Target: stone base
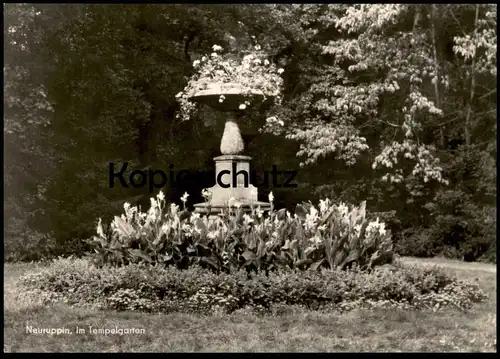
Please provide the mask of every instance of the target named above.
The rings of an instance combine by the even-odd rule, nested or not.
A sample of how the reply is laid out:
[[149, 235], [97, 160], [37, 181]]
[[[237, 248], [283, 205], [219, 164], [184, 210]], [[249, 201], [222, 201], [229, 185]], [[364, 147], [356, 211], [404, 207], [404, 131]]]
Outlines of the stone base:
[[[220, 204], [225, 203], [232, 198], [243, 201], [258, 201], [257, 194], [257, 188], [250, 184], [251, 177], [250, 170], [250, 165], [251, 157], [240, 155], [223, 155], [214, 158], [215, 163], [216, 185], [209, 189], [212, 193], [212, 202]], [[220, 181], [222, 185], [218, 185]]]
[[[202, 203], [194, 204], [195, 212], [204, 214], [215, 215], [219, 215], [224, 210], [228, 208], [227, 202], [223, 204], [219, 203], [215, 204]], [[269, 211], [271, 208], [271, 204], [267, 202], [255, 201], [249, 202], [245, 201], [241, 201], [235, 200], [232, 205], [232, 209], [237, 210], [239, 205], [244, 212], [249, 213], [252, 211], [252, 205], [254, 209], [259, 208], [264, 211]]]
[[250, 171], [250, 163], [251, 157], [240, 155], [223, 155], [214, 158], [215, 163], [216, 183], [214, 186], [208, 189], [211, 193], [211, 198], [210, 205], [206, 203], [201, 203], [195, 204], [195, 212], [213, 215], [217, 215], [223, 211], [223, 209], [228, 207], [229, 201], [232, 201], [232, 207], [240, 206], [246, 213], [251, 212], [252, 206], [255, 208], [260, 207], [262, 211], [267, 211], [271, 209], [271, 204], [267, 202], [262, 202], [258, 201], [258, 189], [250, 183], [251, 178]]

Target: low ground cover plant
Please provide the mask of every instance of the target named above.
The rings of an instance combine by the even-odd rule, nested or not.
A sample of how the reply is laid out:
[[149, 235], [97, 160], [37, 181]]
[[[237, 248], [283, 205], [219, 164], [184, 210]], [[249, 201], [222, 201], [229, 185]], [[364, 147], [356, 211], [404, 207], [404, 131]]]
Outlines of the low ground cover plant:
[[398, 265], [387, 269], [380, 269], [369, 272], [356, 267], [343, 270], [339, 269], [318, 271], [291, 269], [272, 272], [267, 275], [263, 272], [249, 275], [243, 270], [231, 273], [214, 273], [198, 266], [183, 270], [172, 267], [149, 266], [142, 264], [131, 264], [119, 267], [94, 265], [87, 259], [55, 259], [52, 264], [36, 272], [23, 275], [19, 283], [23, 289], [20, 296], [37, 296], [42, 304], [62, 302], [71, 305], [104, 309], [155, 312], [185, 312], [207, 314], [216, 311], [230, 312], [247, 309], [271, 313], [275, 313], [285, 306], [300, 306], [318, 310], [345, 311], [358, 308], [377, 308], [424, 309], [437, 310], [448, 307], [469, 310], [474, 303], [486, 299], [486, 295], [475, 285], [462, 282], [447, 276], [438, 269], [428, 269], [406, 268]]

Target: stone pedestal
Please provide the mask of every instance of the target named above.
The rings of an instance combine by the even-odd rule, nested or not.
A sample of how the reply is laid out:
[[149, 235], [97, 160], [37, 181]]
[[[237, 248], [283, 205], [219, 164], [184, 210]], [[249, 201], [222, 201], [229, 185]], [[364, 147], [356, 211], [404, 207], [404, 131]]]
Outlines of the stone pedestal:
[[[250, 166], [251, 157], [241, 155], [244, 145], [238, 125], [238, 119], [243, 110], [248, 110], [247, 103], [262, 103], [266, 97], [259, 91], [249, 91], [236, 83], [230, 83], [218, 84], [209, 84], [207, 89], [198, 92], [190, 96], [192, 100], [205, 104], [215, 109], [220, 110], [225, 118], [225, 127], [221, 142], [220, 149], [223, 155], [214, 158], [216, 170], [216, 185], [208, 190], [212, 193], [210, 203], [201, 203], [195, 204], [195, 212], [216, 215], [228, 206], [229, 200], [233, 198], [232, 206], [239, 206], [249, 213], [254, 208], [260, 207], [262, 211], [271, 209], [271, 203], [258, 201], [257, 188], [250, 184], [251, 179]], [[248, 96], [252, 97], [252, 102], [247, 101]]]
[[201, 203], [195, 204], [195, 211], [200, 213], [211, 214], [216, 214], [221, 213], [223, 208], [226, 208], [231, 198], [233, 199], [232, 206], [240, 206], [246, 212], [250, 212], [252, 207], [259, 207], [263, 210], [270, 210], [270, 203], [258, 201], [258, 193], [257, 188], [250, 183], [251, 179], [250, 165], [251, 157], [240, 155], [223, 155], [214, 158], [216, 170], [216, 183], [213, 187], [208, 189], [211, 193], [211, 199], [210, 203]]

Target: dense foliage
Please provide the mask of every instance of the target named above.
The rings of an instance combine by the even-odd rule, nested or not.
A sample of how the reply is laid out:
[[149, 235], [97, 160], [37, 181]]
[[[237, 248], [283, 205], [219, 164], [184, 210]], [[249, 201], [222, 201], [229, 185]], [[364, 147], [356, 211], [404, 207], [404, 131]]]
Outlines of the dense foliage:
[[280, 271], [267, 276], [263, 273], [252, 275], [250, 280], [245, 271], [216, 274], [196, 266], [187, 270], [182, 270], [133, 264], [121, 267], [111, 267], [97, 268], [84, 259], [59, 259], [36, 272], [26, 274], [20, 280], [23, 290], [21, 296], [27, 296], [45, 305], [60, 302], [72, 305], [104, 309], [158, 312], [193, 312], [207, 314], [219, 310], [230, 312], [248, 307], [269, 313], [276, 313], [280, 307], [296, 305], [323, 310], [345, 311], [360, 308], [438, 309], [449, 307], [467, 310], [476, 302], [484, 300], [487, 296], [475, 285], [461, 282], [446, 276], [438, 270], [397, 267], [393, 270], [384, 270], [368, 273], [355, 268], [345, 271], [337, 269], [333, 271]]
[[132, 263], [165, 266], [175, 265], [180, 269], [186, 269], [195, 264], [200, 265], [215, 272], [232, 272], [242, 269], [267, 272], [282, 268], [293, 268], [318, 270], [322, 268], [344, 268], [355, 263], [363, 270], [393, 261], [391, 234], [379, 220], [369, 221], [366, 217], [365, 203], [349, 209], [344, 203], [334, 204], [328, 199], [320, 201], [318, 209], [310, 203], [298, 204], [293, 215], [284, 209], [277, 211], [271, 210], [266, 216], [258, 206], [249, 214], [229, 203], [225, 213], [215, 218], [180, 210], [176, 203], [166, 207], [164, 195], [161, 191], [156, 198], [151, 198], [151, 206], [146, 214], [128, 204], [124, 204], [125, 214], [115, 217], [108, 231], [104, 231], [100, 220], [97, 229], [97, 235], [88, 242], [95, 248], [94, 260], [97, 265], [126, 265]]
[[[277, 207], [294, 211], [295, 204], [327, 197], [353, 204], [365, 201], [368, 210], [379, 213], [395, 236], [395, 248], [402, 254], [427, 256], [442, 255], [469, 260], [496, 260], [496, 4], [283, 4], [251, 5], [109, 4], [6, 4], [4, 33], [5, 201], [5, 258], [11, 260], [39, 259], [40, 255], [81, 253], [89, 249], [82, 240], [93, 235], [97, 213], [109, 221], [125, 201], [147, 208], [150, 196], [147, 188], [108, 187], [109, 163], [128, 163], [127, 175], [135, 169], [167, 169], [173, 163], [177, 169], [212, 170], [222, 131], [216, 114], [204, 110], [185, 122], [175, 118], [180, 108], [176, 95], [186, 87], [205, 55], [213, 52], [214, 43], [241, 59], [247, 49], [257, 47], [262, 61], [269, 60], [269, 68], [283, 69], [283, 103], [252, 112], [241, 126], [247, 154], [253, 156], [252, 168], [258, 171], [269, 169], [273, 163], [280, 168], [302, 168], [296, 180], [298, 189], [273, 188]], [[212, 185], [213, 179], [197, 180], [163, 188], [168, 201], [180, 204], [179, 198], [186, 190], [191, 194], [188, 205], [202, 201], [201, 190]]]

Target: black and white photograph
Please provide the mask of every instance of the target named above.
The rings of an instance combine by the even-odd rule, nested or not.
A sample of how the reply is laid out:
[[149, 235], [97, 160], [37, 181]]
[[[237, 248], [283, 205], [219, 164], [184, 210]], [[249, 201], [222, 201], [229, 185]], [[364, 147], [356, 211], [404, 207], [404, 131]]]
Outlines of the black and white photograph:
[[279, 3], [182, 4], [181, 3], [4, 3], [4, 352], [122, 352], [185, 353], [306, 352], [496, 352], [497, 321], [496, 216], [497, 176], [497, 4]]

